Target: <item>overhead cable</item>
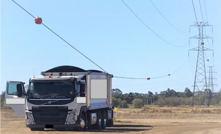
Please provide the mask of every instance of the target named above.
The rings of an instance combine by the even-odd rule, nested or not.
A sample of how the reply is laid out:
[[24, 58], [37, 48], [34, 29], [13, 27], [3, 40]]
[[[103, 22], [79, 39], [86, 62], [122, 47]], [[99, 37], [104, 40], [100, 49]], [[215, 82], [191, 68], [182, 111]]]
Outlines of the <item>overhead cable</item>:
[[[51, 29], [47, 26], [45, 24], [41, 23], [44, 27], [45, 27], [50, 31], [53, 33], [59, 38], [67, 44], [74, 49], [79, 53], [90, 61], [95, 65], [105, 72], [107, 73], [105, 70], [93, 61], [81, 52], [68, 42], [64, 39]], [[31, 14], [31, 13], [26, 10], [21, 6], [13, 0], [12, 1], [27, 13], [34, 18], [35, 18], [35, 16]], [[128, 77], [114, 76], [116, 78], [131, 79], [147, 79], [145, 78], [140, 78]], [[168, 76], [169, 75], [163, 75], [165, 76], [154, 77], [150, 78], [153, 79], [160, 78]], [[183, 65], [175, 71], [170, 74], [172, 74], [176, 72], [181, 68], [182, 68], [185, 63]]]
[[[74, 49], [83, 56], [90, 61], [99, 68], [105, 72], [106, 72], [106, 71], [92, 60], [85, 55], [81, 52], [68, 42], [60, 36], [55, 32], [52, 30], [47, 26], [43, 23], [41, 24], [47, 28], [47, 29], [53, 33], [67, 44]], [[17, 3], [13, 0], [12, 1], [16, 4], [31, 16], [34, 18], [36, 17], [30, 13]]]
[[201, 13], [202, 19], [204, 23], [204, 21], [203, 14], [201, 6], [201, 1], [199, 0], [199, 2]]
[[196, 22], [198, 25], [198, 22], [196, 13], [194, 4], [193, 0], [192, 1], [192, 3], [195, 16]]
[[149, 27], [136, 13], [122, 0], [121, 0], [124, 5], [131, 11], [131, 14], [132, 12], [134, 16], [147, 28], [154, 34], [159, 38], [168, 44], [175, 47], [185, 47], [189, 45], [179, 46], [175, 45], [169, 42], [160, 36]]
[[[151, 77], [143, 78], [129, 77], [113, 76], [116, 78], [129, 79], [147, 79], [147, 78], [151, 79], [155, 79], [159, 78], [168, 77], [168, 74], [166, 75], [155, 77]], [[178, 69], [171, 73], [169, 74], [173, 74], [180, 70], [185, 64], [188, 59], [188, 56], [187, 58], [184, 62]]]
[[206, 17], [208, 23], [208, 19], [206, 7], [205, 0], [204, 0], [204, 4]]
[[189, 32], [185, 32], [178, 29], [167, 20], [165, 16], [161, 13], [152, 1], [150, 0], [151, 3], [159, 13], [168, 23], [169, 24], [175, 29], [180, 32], [183, 33], [187, 33]]

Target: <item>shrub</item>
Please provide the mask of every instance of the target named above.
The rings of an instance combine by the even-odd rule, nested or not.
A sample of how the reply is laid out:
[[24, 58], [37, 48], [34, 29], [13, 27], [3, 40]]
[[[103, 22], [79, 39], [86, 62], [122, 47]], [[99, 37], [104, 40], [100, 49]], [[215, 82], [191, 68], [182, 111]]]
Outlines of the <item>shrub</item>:
[[134, 99], [132, 102], [134, 106], [134, 108], [139, 108], [143, 107], [143, 100], [141, 99]]
[[166, 104], [165, 99], [163, 98], [159, 98], [157, 102], [155, 103], [160, 106], [165, 106]]
[[128, 106], [127, 101], [123, 100], [121, 103], [121, 108], [128, 108]]
[[1, 109], [11, 109], [11, 107], [5, 106], [5, 102], [3, 102], [5, 101], [1, 102]]
[[218, 105], [221, 105], [221, 101], [219, 101]]
[[121, 105], [122, 100], [119, 98], [118, 99], [114, 97], [112, 97], [112, 105], [115, 107], [120, 107]]
[[119, 105], [118, 99], [117, 99], [114, 97], [112, 97], [112, 104], [115, 108], [116, 107]]
[[180, 98], [176, 97], [170, 97], [165, 99], [167, 105], [172, 106], [176, 106], [180, 105]]

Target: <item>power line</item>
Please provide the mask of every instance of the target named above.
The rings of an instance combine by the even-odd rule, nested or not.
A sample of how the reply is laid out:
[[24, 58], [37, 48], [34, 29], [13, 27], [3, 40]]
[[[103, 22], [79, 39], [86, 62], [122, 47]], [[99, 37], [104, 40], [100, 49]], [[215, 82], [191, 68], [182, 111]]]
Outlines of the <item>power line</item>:
[[[53, 33], [63, 41], [78, 52], [79, 53], [90, 61], [98, 67], [105, 72], [106, 72], [105, 70], [89, 58], [81, 52], [68, 42], [64, 39], [51, 29], [47, 26], [45, 24], [41, 23], [44, 27], [45, 27], [50, 31]], [[140, 78], [128, 77], [114, 76], [116, 78], [132, 79], [147, 79], [145, 78]], [[12, 1], [25, 11], [27, 13], [34, 18], [35, 18], [34, 15], [33, 15], [29, 12], [26, 10], [21, 6], [13, 0]], [[164, 75], [164, 76], [157, 77], [153, 77], [150, 79], [163, 78], [161, 77], [165, 77], [168, 75]], [[172, 73], [171, 74], [175, 73], [176, 72], [181, 68], [182, 68], [182, 67], [184, 64], [182, 66]]]
[[193, 8], [195, 16], [195, 18], [198, 25], [198, 23], [197, 17], [194, 4], [193, 0], [192, 1]]
[[159, 13], [172, 27], [178, 31], [182, 33], [187, 33], [189, 32], [185, 32], [178, 29], [167, 20], [165, 16], [164, 18], [164, 16], [158, 9], [152, 1], [150, 0], [151, 3]]
[[[53, 33], [67, 44], [74, 49], [83, 56], [90, 61], [99, 68], [105, 72], [106, 72], [106, 71], [92, 60], [85, 55], [81, 52], [68, 42], [60, 36], [55, 32], [52, 30], [47, 26], [43, 23], [41, 24], [47, 28], [47, 29]], [[13, 0], [12, 1], [16, 4], [31, 16], [34, 18], [35, 18], [35, 16], [31, 14], [31, 13], [26, 10], [21, 6]]]
[[147, 28], [154, 34], [159, 38], [168, 44], [176, 47], [185, 47], [189, 45], [182, 46], [178, 46], [171, 43], [167, 41], [160, 36], [149, 27], [136, 13], [122, 0], [121, 0], [124, 5], [128, 8], [139, 21]]
[[208, 19], [206, 7], [205, 0], [204, 0], [204, 4], [206, 17], [208, 23]]
[[173, 74], [180, 70], [185, 64], [188, 59], [188, 56], [187, 59], [185, 61], [178, 69], [171, 73], [172, 74]]
[[178, 0], [178, 2], [182, 9], [184, 13], [191, 22], [190, 16], [189, 18], [189, 14], [188, 16], [182, 5], [180, 2], [180, 0]]
[[[129, 79], [148, 79], [146, 78], [142, 78], [128, 77], [114, 76], [116, 78]], [[185, 61], [178, 69], [171, 73], [169, 74], [173, 74], [180, 70], [185, 64], [188, 59], [188, 56], [187, 59]], [[167, 75], [165, 75], [157, 77], [148, 77], [151, 79], [156, 79], [166, 77], [168, 77], [168, 73]]]
[[201, 5], [201, 1], [199, 0], [199, 2], [201, 13], [202, 19], [204, 23], [204, 20], [202, 10]]

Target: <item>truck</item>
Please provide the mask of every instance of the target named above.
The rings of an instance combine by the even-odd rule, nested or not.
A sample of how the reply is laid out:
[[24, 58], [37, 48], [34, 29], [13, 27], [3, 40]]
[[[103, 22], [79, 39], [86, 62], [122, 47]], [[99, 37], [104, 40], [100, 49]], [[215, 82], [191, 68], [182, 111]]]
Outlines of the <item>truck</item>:
[[85, 70], [81, 68], [74, 66], [69, 66], [65, 65], [61, 66], [55, 67], [41, 73], [42, 77], [34, 77], [30, 78], [27, 90], [25, 90], [25, 83], [21, 81], [7, 81], [6, 87], [5, 98], [5, 105], [11, 107], [15, 111], [17, 115], [21, 115], [25, 116], [26, 122], [26, 127], [29, 127], [33, 131], [40, 130], [44, 130], [44, 128], [63, 129], [77, 129], [81, 130], [92, 129], [98, 129], [98, 130], [113, 126], [113, 117], [112, 94], [112, 81], [113, 75], [108, 73], [97, 70]]

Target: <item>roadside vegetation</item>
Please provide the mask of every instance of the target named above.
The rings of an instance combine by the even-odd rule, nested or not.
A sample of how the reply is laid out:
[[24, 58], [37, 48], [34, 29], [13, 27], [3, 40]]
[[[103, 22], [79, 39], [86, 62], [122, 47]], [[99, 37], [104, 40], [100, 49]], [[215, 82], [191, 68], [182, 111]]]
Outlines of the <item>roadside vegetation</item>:
[[[177, 92], [174, 90], [169, 88], [165, 91], [161, 91], [158, 95], [157, 91], [154, 95], [150, 90], [147, 94], [133, 93], [129, 93], [121, 94], [123, 93], [119, 89], [115, 89], [112, 96], [113, 104], [113, 106], [121, 108], [141, 108], [145, 105], [157, 105], [162, 107], [165, 106], [191, 106], [192, 104], [193, 97], [193, 93], [187, 88], [184, 89], [184, 92]], [[208, 106], [212, 105], [215, 106], [221, 106], [221, 88], [220, 91], [214, 94], [209, 89], [209, 96], [208, 98], [206, 93], [201, 91], [195, 93], [194, 98], [194, 102], [193, 104], [198, 106], [202, 106], [207, 104], [207, 101], [209, 101], [209, 105]], [[124, 105], [121, 104], [123, 101]]]
[[[169, 89], [162, 91], [158, 94], [156, 91], [154, 95], [150, 90], [147, 94], [133, 93], [127, 93], [123, 94], [120, 90], [121, 89], [113, 89], [112, 97], [112, 103], [114, 107], [123, 108], [141, 108], [145, 106], [146, 105], [156, 105], [161, 107], [170, 106], [191, 106], [192, 104], [193, 93], [187, 88], [185, 88], [184, 92], [176, 92], [176, 91], [172, 89], [167, 88]], [[196, 92], [194, 98], [194, 105], [201, 106], [206, 105], [206, 101], [207, 101], [205, 92]], [[221, 88], [220, 91], [213, 95], [211, 91], [209, 94], [209, 104], [215, 106], [221, 106]], [[5, 92], [2, 92], [0, 96], [1, 104], [1, 108], [4, 109], [10, 109], [10, 107], [5, 106]]]

